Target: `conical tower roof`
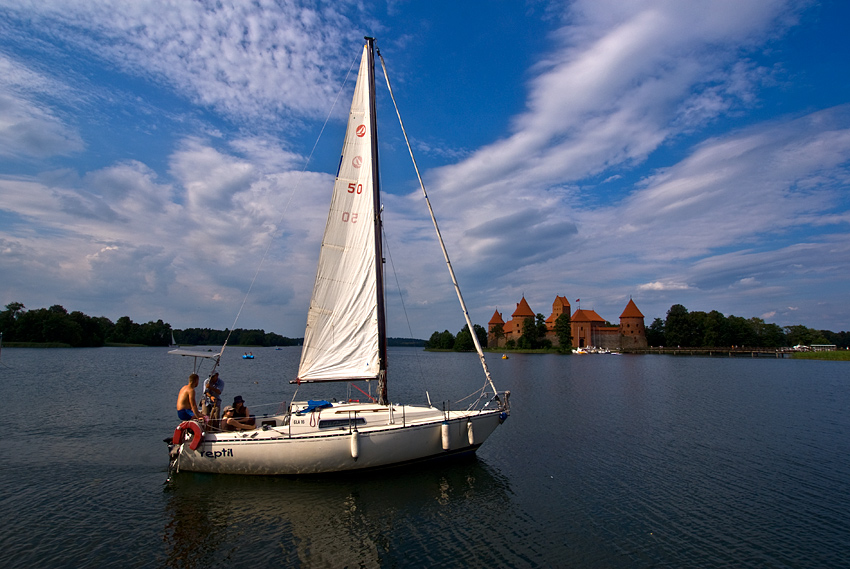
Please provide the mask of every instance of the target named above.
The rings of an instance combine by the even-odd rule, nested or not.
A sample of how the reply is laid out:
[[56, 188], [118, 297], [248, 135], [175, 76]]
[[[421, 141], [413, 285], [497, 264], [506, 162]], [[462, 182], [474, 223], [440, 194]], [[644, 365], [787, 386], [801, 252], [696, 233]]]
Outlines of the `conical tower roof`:
[[641, 313], [631, 298], [623, 312], [620, 316], [620, 318], [644, 318], [644, 315]]
[[536, 315], [534, 313], [523, 296], [515, 311], [512, 315], [513, 318], [520, 318], [533, 317]]

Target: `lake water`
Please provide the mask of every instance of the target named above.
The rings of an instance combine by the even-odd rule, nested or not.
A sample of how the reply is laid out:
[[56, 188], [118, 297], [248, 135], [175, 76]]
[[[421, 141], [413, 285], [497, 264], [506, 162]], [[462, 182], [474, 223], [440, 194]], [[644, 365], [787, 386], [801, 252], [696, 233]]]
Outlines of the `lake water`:
[[[497, 387], [512, 390], [512, 415], [472, 458], [346, 477], [244, 477], [179, 473], [167, 484], [167, 447], [162, 441], [176, 426], [174, 400], [191, 369], [191, 359], [168, 355], [165, 349], [3, 349], [0, 380], [9, 428], [0, 447], [0, 500], [4, 521], [0, 541], [4, 567], [575, 567], [847, 567], [850, 553], [850, 365], [840, 362], [652, 356], [609, 356], [512, 355], [510, 359], [487, 358]], [[446, 399], [457, 401], [484, 383], [476, 355], [390, 349], [390, 400], [423, 403], [427, 388], [435, 405]], [[254, 413], [274, 412], [282, 399], [289, 400], [300, 348], [255, 349], [256, 360], [242, 360], [236, 347], [225, 352], [222, 369], [226, 400], [241, 393]]]

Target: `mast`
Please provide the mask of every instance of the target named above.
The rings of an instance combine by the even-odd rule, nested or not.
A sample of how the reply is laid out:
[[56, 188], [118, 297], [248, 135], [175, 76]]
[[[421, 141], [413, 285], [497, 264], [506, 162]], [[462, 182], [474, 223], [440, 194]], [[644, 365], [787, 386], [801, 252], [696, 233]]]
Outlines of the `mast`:
[[386, 323], [384, 299], [382, 240], [382, 229], [378, 151], [376, 99], [374, 62], [374, 38], [365, 36], [368, 48], [368, 66], [370, 118], [372, 136], [371, 142], [373, 192], [374, 205], [375, 265], [376, 275], [377, 313], [379, 341], [379, 365], [378, 386], [379, 404], [387, 404], [387, 350]]

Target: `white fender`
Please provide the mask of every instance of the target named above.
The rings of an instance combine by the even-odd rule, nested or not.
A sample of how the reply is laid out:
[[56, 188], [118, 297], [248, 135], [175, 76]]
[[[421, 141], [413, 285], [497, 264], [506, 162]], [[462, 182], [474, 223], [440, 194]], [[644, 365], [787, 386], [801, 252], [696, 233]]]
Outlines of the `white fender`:
[[474, 440], [473, 425], [471, 419], [467, 421], [467, 433], [468, 441], [470, 445], [474, 445], [475, 444]]
[[356, 429], [351, 432], [350, 441], [350, 450], [352, 458], [356, 461], [359, 455], [359, 433]]
[[442, 445], [443, 450], [450, 451], [450, 428], [449, 423], [444, 421], [441, 425]]

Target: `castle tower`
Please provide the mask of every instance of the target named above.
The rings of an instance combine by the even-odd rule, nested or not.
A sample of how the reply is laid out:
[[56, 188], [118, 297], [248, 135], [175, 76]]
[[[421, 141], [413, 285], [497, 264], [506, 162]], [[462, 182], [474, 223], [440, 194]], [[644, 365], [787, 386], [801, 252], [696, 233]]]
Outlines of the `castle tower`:
[[647, 347], [646, 333], [645, 329], [644, 316], [639, 310], [631, 298], [620, 317], [620, 323], [619, 327], [621, 348], [643, 348]]
[[[504, 321], [501, 314], [496, 310], [488, 323], [488, 347], [499, 347], [504, 344], [505, 339], [504, 336]], [[501, 337], [493, 331], [498, 327], [499, 326], [501, 330]]]
[[512, 316], [511, 320], [505, 323], [504, 327], [505, 337], [505, 341], [512, 340], [516, 341], [522, 336], [523, 324], [524, 320], [528, 317], [534, 318], [535, 314], [530, 307], [526, 300], [523, 296]]
[[565, 313], [569, 316], [571, 309], [570, 303], [565, 296], [556, 296], [552, 306], [552, 312], [549, 317], [545, 320], [547, 331], [546, 338], [551, 341], [553, 346], [559, 346], [559, 341], [555, 333], [555, 323], [558, 317]]

